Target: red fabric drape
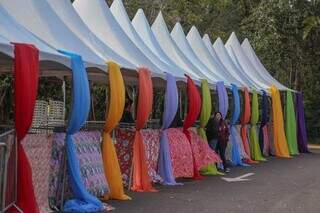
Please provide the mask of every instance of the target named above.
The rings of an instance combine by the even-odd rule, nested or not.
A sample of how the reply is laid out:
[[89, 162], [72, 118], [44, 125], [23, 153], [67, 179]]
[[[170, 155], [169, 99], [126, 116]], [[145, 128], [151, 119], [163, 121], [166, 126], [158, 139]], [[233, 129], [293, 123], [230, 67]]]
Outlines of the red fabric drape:
[[133, 155], [133, 183], [132, 190], [134, 191], [145, 192], [149, 191], [150, 192], [156, 191], [151, 184], [151, 180], [148, 174], [148, 170], [143, 141], [140, 130], [144, 127], [148, 120], [148, 118], [152, 110], [153, 100], [153, 87], [150, 72], [147, 68], [138, 68], [139, 80], [139, 92], [137, 109], [136, 122], [136, 131], [134, 140]]
[[[199, 92], [196, 86], [193, 81], [190, 77], [186, 75], [187, 79], [187, 83], [188, 103], [188, 112], [184, 122], [183, 129], [184, 134], [186, 135], [190, 143], [192, 149], [191, 141], [191, 137], [189, 128], [194, 124], [198, 117], [200, 113], [201, 109], [201, 97]], [[192, 150], [193, 166], [194, 170], [194, 174], [193, 178], [196, 179], [200, 179], [204, 178], [200, 174], [199, 170], [196, 168], [200, 167], [196, 164], [194, 153], [195, 154], [194, 150]]]
[[250, 101], [250, 97], [249, 92], [247, 88], [244, 88], [243, 95], [244, 93], [244, 110], [241, 117], [241, 135], [243, 146], [247, 155], [250, 158], [245, 160], [248, 163], [253, 163], [256, 161], [251, 160], [250, 148], [248, 139], [247, 134], [247, 125], [250, 121], [251, 112]]
[[[39, 51], [33, 45], [23, 44], [14, 44], [14, 85], [15, 107], [14, 105], [15, 121], [15, 127], [16, 131], [18, 148], [17, 181], [17, 206], [22, 209], [24, 213], [35, 213], [39, 212], [38, 206], [36, 202], [32, 180], [32, 171], [27, 157], [21, 143], [22, 140], [28, 132], [31, 125], [37, 93], [38, 86], [39, 64]], [[17, 212], [13, 208], [10, 212]]]

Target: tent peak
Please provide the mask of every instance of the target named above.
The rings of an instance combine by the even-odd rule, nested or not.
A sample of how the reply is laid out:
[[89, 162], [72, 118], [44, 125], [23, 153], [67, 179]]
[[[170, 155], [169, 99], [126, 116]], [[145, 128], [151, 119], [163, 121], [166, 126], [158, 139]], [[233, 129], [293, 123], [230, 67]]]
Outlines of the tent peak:
[[137, 14], [143, 14], [144, 16], [144, 12], [142, 8], [139, 8], [136, 13]]
[[224, 45], [223, 40], [222, 41], [221, 37], [218, 37], [215, 41], [213, 45], [220, 44]]
[[179, 23], [181, 22], [177, 22], [171, 32], [171, 35], [175, 33], [176, 32], [183, 33], [184, 36], [185, 34], [181, 24]]
[[208, 34], [204, 34], [203, 36], [203, 40], [204, 39], [210, 40], [210, 38]]

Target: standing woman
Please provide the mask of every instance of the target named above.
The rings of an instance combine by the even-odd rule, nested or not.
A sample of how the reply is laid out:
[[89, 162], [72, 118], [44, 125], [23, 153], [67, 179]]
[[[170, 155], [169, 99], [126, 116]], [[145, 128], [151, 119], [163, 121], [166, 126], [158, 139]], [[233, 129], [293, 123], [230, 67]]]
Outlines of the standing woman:
[[228, 173], [230, 171], [227, 167], [226, 159], [225, 155], [226, 149], [230, 134], [228, 125], [222, 117], [221, 113], [220, 112], [216, 112], [210, 119], [207, 126], [206, 130], [206, 134], [208, 139], [209, 145], [211, 149], [215, 150], [217, 154], [219, 154], [220, 157], [223, 163], [223, 165], [224, 171]]

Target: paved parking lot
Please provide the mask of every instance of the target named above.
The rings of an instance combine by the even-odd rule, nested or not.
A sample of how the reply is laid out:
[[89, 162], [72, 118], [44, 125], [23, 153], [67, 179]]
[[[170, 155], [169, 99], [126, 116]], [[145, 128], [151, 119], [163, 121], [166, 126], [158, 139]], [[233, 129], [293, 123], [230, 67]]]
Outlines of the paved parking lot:
[[232, 168], [232, 172], [226, 176], [229, 178], [234, 178], [249, 173], [254, 173], [254, 175], [247, 177], [250, 181], [236, 182], [228, 182], [219, 177], [208, 177], [204, 180], [200, 181], [196, 181], [184, 180], [184, 186], [169, 187], [157, 186], [159, 193], [128, 193], [132, 196], [133, 201], [122, 202], [116, 201], [111, 201], [110, 204], [116, 207], [115, 213], [119, 212], [124, 213], [207, 213], [296, 213], [316, 213], [320, 212], [320, 150], [313, 150], [313, 154], [302, 154], [291, 159], [269, 158], [267, 162], [260, 163], [251, 167], [242, 167]]

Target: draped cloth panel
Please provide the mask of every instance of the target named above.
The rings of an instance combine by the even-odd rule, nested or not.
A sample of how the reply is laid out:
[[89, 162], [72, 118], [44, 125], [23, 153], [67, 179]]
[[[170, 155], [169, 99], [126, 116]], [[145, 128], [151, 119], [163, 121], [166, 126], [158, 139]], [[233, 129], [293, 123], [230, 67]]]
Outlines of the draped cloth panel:
[[247, 88], [244, 88], [243, 94], [244, 96], [244, 107], [241, 119], [241, 130], [240, 128], [241, 133], [241, 137], [243, 145], [244, 151], [245, 149], [246, 157], [247, 157], [246, 160], [248, 163], [253, 163], [255, 162], [251, 160], [250, 148], [248, 139], [247, 130], [247, 124], [249, 123], [251, 114], [250, 99], [249, 92]]
[[207, 140], [205, 129], [205, 127], [207, 124], [209, 120], [211, 113], [212, 110], [211, 97], [210, 91], [207, 80], [202, 80], [201, 83], [202, 101], [201, 111], [200, 116], [200, 127], [198, 131], [200, 136], [205, 140]]
[[79, 131], [87, 119], [90, 108], [90, 95], [89, 84], [87, 75], [81, 56], [76, 54], [65, 51], [60, 50], [59, 52], [66, 55], [70, 57], [71, 61], [72, 75], [72, 104], [71, 113], [68, 124], [66, 135], [66, 144], [67, 162], [72, 190], [75, 197], [75, 199], [67, 201], [64, 206], [63, 211], [68, 212], [94, 212], [98, 211], [102, 209], [102, 205], [101, 201], [87, 191], [81, 176], [80, 166], [75, 144], [74, 142], [73, 135], [74, 134]]
[[125, 100], [125, 88], [123, 78], [121, 73], [120, 68], [116, 63], [112, 62], [108, 62], [109, 86], [110, 90], [108, 111], [105, 123], [103, 134], [102, 152], [104, 169], [105, 175], [109, 184], [110, 192], [109, 194], [104, 196], [104, 200], [109, 198], [113, 199], [126, 200], [132, 199], [126, 195], [125, 196], [123, 185], [120, 167], [118, 160], [117, 154], [115, 148], [111, 135], [112, 130], [114, 129], [119, 122], [122, 116], [124, 108]]
[[297, 132], [296, 117], [293, 100], [292, 93], [291, 91], [286, 91], [286, 136], [288, 144], [288, 147], [290, 155], [296, 155], [300, 152], [298, 152], [297, 138]]
[[297, 134], [298, 148], [300, 153], [309, 153], [309, 152], [307, 144], [307, 133], [306, 128], [305, 117], [303, 101], [303, 97], [302, 93], [297, 92], [296, 95], [296, 110], [297, 128]]
[[[201, 82], [202, 102], [200, 117], [200, 128], [198, 129], [198, 133], [203, 140], [207, 141], [206, 133], [205, 128], [210, 118], [212, 110], [211, 97], [210, 88], [209, 88], [207, 80], [202, 80]], [[218, 172], [215, 164], [209, 164], [211, 165], [207, 165], [202, 168], [201, 169], [201, 173], [204, 175], [217, 175], [222, 173]]]
[[216, 87], [218, 93], [219, 105], [219, 111], [222, 115], [223, 119], [225, 119], [228, 111], [228, 96], [227, 91], [223, 82], [217, 82]]
[[275, 152], [276, 156], [283, 157], [290, 157], [288, 147], [287, 140], [285, 134], [284, 126], [283, 121], [283, 115], [280, 96], [279, 90], [274, 86], [271, 86], [270, 90], [272, 101], [273, 121], [274, 125], [273, 127], [274, 135], [273, 133], [274, 140]]
[[[26, 154], [23, 148], [22, 143], [23, 138], [26, 136], [31, 125], [37, 94], [39, 70], [39, 51], [32, 45], [14, 43], [14, 107], [15, 127], [17, 139], [18, 158], [17, 167], [17, 206], [25, 213], [39, 213], [39, 208], [36, 201], [32, 180], [32, 170]], [[16, 212], [16, 209], [10, 209], [10, 212]]]
[[[187, 75], [186, 74], [187, 79], [187, 83], [188, 103], [188, 111], [184, 121], [183, 127], [183, 131], [186, 136], [187, 137], [192, 148], [190, 131], [189, 129], [196, 121], [200, 113], [201, 107], [201, 98], [198, 90], [192, 79]], [[200, 174], [199, 170], [197, 168], [199, 167], [196, 164], [194, 153], [194, 150], [192, 150], [192, 153], [194, 173], [193, 179], [201, 179], [203, 178]]]
[[261, 150], [259, 144], [258, 138], [257, 127], [257, 123], [259, 119], [259, 113], [258, 98], [256, 90], [253, 90], [252, 103], [251, 123], [250, 134], [250, 149], [251, 157], [253, 160], [260, 161], [264, 161], [266, 160], [262, 157]]
[[232, 90], [234, 105], [234, 110], [230, 124], [230, 133], [231, 151], [231, 160], [233, 165], [238, 166], [236, 165], [242, 166], [244, 166], [247, 165], [242, 162], [241, 141], [240, 136], [236, 128], [236, 124], [238, 121], [240, 114], [240, 99], [239, 95], [238, 88], [236, 85], [232, 84]]
[[270, 114], [268, 99], [266, 91], [262, 90], [262, 115], [261, 122], [259, 130], [259, 143], [261, 151], [265, 156], [269, 156], [270, 150], [270, 143], [268, 134], [268, 123], [270, 118], [269, 117], [269, 112]]
[[164, 107], [163, 119], [162, 130], [160, 137], [159, 159], [158, 162], [158, 172], [163, 180], [163, 185], [177, 185], [173, 172], [173, 170], [170, 153], [169, 146], [169, 142], [167, 129], [169, 128], [171, 124], [174, 119], [178, 109], [178, 91], [175, 78], [171, 74], [167, 73], [166, 76], [167, 83], [166, 88]]
[[134, 141], [133, 154], [133, 183], [132, 190], [139, 192], [152, 192], [156, 191], [151, 184], [151, 180], [148, 174], [148, 168], [145, 154], [145, 150], [142, 137], [140, 130], [146, 125], [149, 116], [152, 110], [153, 100], [153, 88], [150, 71], [146, 68], [138, 68], [139, 82], [139, 90], [137, 110], [136, 119], [136, 129]]

